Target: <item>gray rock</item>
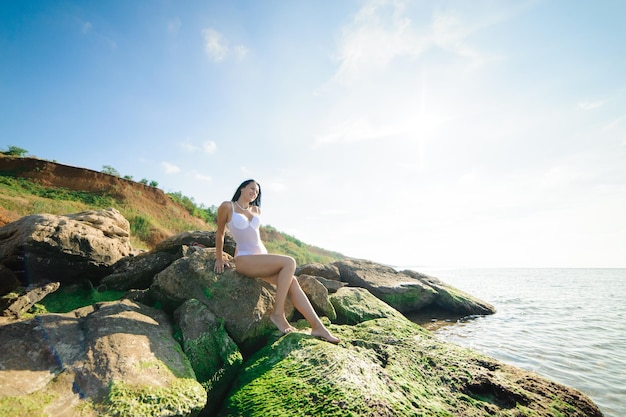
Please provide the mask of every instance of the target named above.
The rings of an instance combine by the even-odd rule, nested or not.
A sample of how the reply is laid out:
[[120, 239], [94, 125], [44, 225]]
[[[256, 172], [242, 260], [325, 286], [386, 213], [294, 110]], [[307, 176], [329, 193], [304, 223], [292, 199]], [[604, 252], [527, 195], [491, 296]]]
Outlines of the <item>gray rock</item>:
[[242, 356], [233, 340], [228, 335], [223, 326], [223, 320], [219, 319], [203, 304], [196, 300], [188, 300], [179, 307], [174, 313], [174, 319], [180, 329], [182, 340], [183, 350], [189, 359], [196, 375], [196, 379], [207, 388], [207, 405], [203, 411], [204, 415], [211, 415], [219, 407], [225, 396], [228, 389], [235, 378], [243, 360]]
[[411, 270], [407, 270], [400, 272], [417, 279], [433, 288], [438, 293], [433, 302], [433, 306], [442, 310], [463, 316], [474, 315], [485, 315], [494, 314], [496, 311], [492, 305], [454, 287], [445, 283], [437, 278]]
[[206, 392], [195, 379], [195, 375], [179, 344], [173, 339], [171, 321], [163, 312], [126, 300], [118, 302], [100, 303], [65, 314], [49, 314], [0, 326], [0, 395], [3, 399], [3, 410], [13, 409], [13, 415], [93, 416], [98, 415], [152, 415], [189, 416], [198, 413], [206, 403]]
[[328, 280], [340, 281], [340, 274], [339, 270], [336, 266], [331, 264], [312, 263], [299, 266], [296, 270], [295, 275], [299, 276], [305, 274], [324, 278]]
[[124, 291], [132, 289], [147, 289], [152, 283], [154, 276], [160, 272], [181, 256], [167, 252], [147, 252], [134, 256], [129, 256], [122, 259], [113, 266], [113, 273], [104, 277], [101, 282], [109, 289]]
[[317, 276], [315, 276], [315, 279], [323, 285], [327, 290], [329, 294], [337, 292], [340, 288], [347, 286], [348, 284], [344, 282], [332, 280]]
[[431, 309], [452, 313], [459, 316], [494, 314], [496, 310], [493, 306], [449, 285], [433, 277], [413, 271], [398, 271], [393, 268], [364, 260], [342, 260], [334, 263], [338, 268], [341, 274], [341, 280], [346, 282], [351, 286], [365, 288], [378, 298], [404, 314]]
[[[179, 250], [181, 246], [191, 246], [194, 242], [208, 248], [215, 248], [215, 232], [197, 230], [195, 231], [187, 231], [171, 236], [157, 244], [152, 252], [166, 252], [175, 253]], [[224, 246], [223, 251], [234, 257], [236, 245], [232, 237], [229, 233], [226, 233], [224, 240]]]
[[405, 274], [400, 274], [394, 269], [390, 267], [363, 260], [344, 260], [333, 263], [340, 271], [342, 281], [347, 282], [350, 286], [364, 288], [375, 296], [400, 312], [408, 312], [418, 310], [430, 305], [434, 300], [437, 293], [432, 287], [420, 281]]
[[299, 275], [297, 278], [299, 284], [319, 316], [326, 316], [330, 321], [335, 321], [337, 317], [333, 306], [329, 299], [329, 293], [325, 286], [315, 277], [308, 275]]
[[337, 323], [352, 325], [379, 318], [395, 318], [401, 320], [407, 320], [404, 316], [396, 310], [372, 295], [370, 292], [363, 288], [345, 287], [338, 290], [335, 294], [331, 294], [329, 298], [337, 314]]
[[[209, 248], [191, 253], [188, 257], [180, 258], [156, 276], [150, 290], [154, 298], [168, 311], [173, 311], [189, 299], [197, 299], [208, 307], [217, 316], [224, 320], [225, 328], [236, 343], [244, 350], [253, 348], [264, 340], [275, 328], [269, 318], [274, 306], [274, 287], [260, 279], [246, 277], [229, 268], [223, 274], [215, 274], [213, 270], [215, 261], [215, 248]], [[291, 315], [293, 311], [287, 311], [287, 318]], [[226, 258], [232, 262], [232, 258], [225, 254]]]
[[89, 211], [62, 216], [39, 214], [24, 217], [0, 228], [0, 262], [13, 271], [25, 286], [44, 281], [58, 281], [62, 283], [71, 283], [77, 280], [89, 279], [98, 280], [109, 273], [113, 264], [131, 253], [129, 234], [129, 223], [116, 209], [111, 208], [103, 210]]
[[581, 392], [547, 380], [534, 373], [503, 364], [473, 351], [440, 341], [414, 323], [400, 317], [370, 320], [351, 326], [332, 326], [331, 330], [343, 341], [338, 345], [333, 345], [299, 332], [293, 332], [260, 350], [246, 362], [218, 417], [255, 415], [262, 416], [387, 416], [391, 417], [434, 416], [461, 416], [465, 417], [510, 416], [552, 417], [556, 415], [572, 417], [601, 417], [602, 413], [592, 401]]
[[20, 282], [16, 275], [13, 273], [14, 272], [0, 263], [0, 297], [6, 295], [20, 286]]
[[40, 301], [49, 294], [55, 291], [60, 287], [60, 283], [56, 282], [52, 283], [42, 284], [26, 288], [18, 292], [13, 296], [6, 296], [0, 299], [0, 313], [7, 317], [21, 318], [34, 304]]

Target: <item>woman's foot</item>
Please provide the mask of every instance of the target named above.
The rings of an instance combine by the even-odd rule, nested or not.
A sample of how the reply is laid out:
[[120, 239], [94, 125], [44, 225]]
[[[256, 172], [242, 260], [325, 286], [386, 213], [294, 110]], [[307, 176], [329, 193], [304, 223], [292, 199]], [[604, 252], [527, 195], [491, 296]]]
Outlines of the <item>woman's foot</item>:
[[330, 331], [323, 326], [321, 327], [316, 329], [312, 329], [311, 334], [313, 336], [334, 344], [338, 344], [341, 340], [330, 333]]
[[284, 316], [284, 315], [276, 317], [277, 316], [271, 315], [270, 314], [270, 319], [272, 322], [278, 329], [282, 334], [287, 334], [297, 329], [291, 326]]

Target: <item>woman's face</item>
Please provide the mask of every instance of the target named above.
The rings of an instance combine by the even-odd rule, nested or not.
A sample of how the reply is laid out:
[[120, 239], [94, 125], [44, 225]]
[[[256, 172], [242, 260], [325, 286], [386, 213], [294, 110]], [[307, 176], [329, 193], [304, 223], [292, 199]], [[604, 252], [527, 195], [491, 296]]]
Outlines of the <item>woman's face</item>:
[[257, 198], [259, 191], [259, 187], [257, 183], [253, 181], [251, 182], [241, 189], [241, 194], [243, 197], [251, 202], [255, 200]]

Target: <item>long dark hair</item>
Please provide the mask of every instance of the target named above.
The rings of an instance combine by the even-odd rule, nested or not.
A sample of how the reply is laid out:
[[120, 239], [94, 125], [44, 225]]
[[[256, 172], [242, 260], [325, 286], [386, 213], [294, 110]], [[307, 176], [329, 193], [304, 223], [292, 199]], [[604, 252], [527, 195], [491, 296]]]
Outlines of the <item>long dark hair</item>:
[[260, 207], [261, 205], [261, 187], [259, 183], [253, 179], [248, 179], [240, 184], [236, 191], [231, 200], [232, 201], [234, 202], [238, 200], [241, 194], [241, 190], [251, 183], [254, 182], [257, 184], [259, 191], [257, 196], [256, 199], [251, 202], [250, 205], [254, 205]]

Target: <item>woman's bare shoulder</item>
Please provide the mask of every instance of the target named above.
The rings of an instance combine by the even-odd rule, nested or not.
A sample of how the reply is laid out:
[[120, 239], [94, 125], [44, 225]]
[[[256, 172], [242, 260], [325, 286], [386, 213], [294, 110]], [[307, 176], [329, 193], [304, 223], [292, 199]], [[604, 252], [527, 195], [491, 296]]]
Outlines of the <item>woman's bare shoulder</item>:
[[218, 210], [218, 213], [222, 212], [226, 213], [231, 211], [232, 203], [229, 201], [223, 201], [219, 206], [217, 212]]

